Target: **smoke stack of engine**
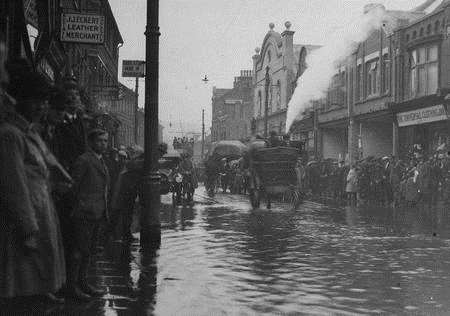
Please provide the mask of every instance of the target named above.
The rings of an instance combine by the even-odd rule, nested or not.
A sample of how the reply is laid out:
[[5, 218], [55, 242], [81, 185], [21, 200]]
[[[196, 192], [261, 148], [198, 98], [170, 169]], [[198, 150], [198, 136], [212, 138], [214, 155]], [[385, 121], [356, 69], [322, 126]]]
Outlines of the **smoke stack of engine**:
[[385, 6], [380, 3], [371, 3], [364, 6], [363, 13], [366, 14], [371, 11], [378, 8], [384, 11], [386, 11], [386, 10]]

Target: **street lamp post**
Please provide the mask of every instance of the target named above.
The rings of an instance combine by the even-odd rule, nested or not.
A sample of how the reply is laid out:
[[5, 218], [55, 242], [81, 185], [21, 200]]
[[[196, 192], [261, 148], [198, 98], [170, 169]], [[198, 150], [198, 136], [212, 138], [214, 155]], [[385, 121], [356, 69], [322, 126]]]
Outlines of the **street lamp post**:
[[268, 136], [268, 105], [270, 80], [269, 71], [269, 66], [266, 67], [265, 82], [265, 99], [264, 118], [264, 137], [267, 138]]
[[204, 157], [205, 134], [205, 130], [204, 115], [205, 111], [206, 110], [202, 109], [202, 136], [201, 153], [201, 157], [202, 161]]
[[146, 65], [145, 88], [145, 100], [144, 167], [143, 192], [144, 208], [141, 214], [141, 244], [142, 248], [151, 248], [154, 246], [159, 246], [161, 239], [161, 230], [159, 214], [160, 210], [160, 177], [158, 173], [158, 135], [159, 131], [158, 106], [159, 54], [159, 0], [147, 0], [147, 22], [145, 34], [146, 36]]

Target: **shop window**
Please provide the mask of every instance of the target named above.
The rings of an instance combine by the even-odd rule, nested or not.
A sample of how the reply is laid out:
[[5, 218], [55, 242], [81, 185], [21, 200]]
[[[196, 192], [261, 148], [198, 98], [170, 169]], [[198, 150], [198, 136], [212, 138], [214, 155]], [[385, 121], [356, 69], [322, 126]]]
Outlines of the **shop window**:
[[378, 60], [376, 60], [366, 63], [366, 96], [372, 96], [378, 94], [379, 89], [378, 88]]
[[435, 22], [435, 26], [434, 29], [435, 33], [438, 33], [439, 32], [439, 28], [440, 24], [439, 20]]
[[435, 94], [438, 87], [438, 49], [437, 45], [431, 45], [433, 46], [421, 47], [414, 50], [410, 53], [410, 68], [411, 90], [411, 97]]
[[339, 106], [341, 103], [340, 104], [341, 82], [341, 78], [339, 74], [337, 74], [333, 76], [328, 93], [328, 107], [330, 108], [335, 106]]

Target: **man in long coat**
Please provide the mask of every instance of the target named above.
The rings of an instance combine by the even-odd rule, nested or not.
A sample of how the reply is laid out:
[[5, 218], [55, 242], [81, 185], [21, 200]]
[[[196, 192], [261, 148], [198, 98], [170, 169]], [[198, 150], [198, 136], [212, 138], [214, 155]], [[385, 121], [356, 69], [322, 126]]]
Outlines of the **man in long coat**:
[[43, 115], [49, 87], [42, 76], [30, 70], [26, 70], [23, 76], [11, 82], [9, 91], [17, 100], [15, 111], [11, 108], [7, 110], [3, 120], [0, 124], [0, 228], [0, 298], [11, 298], [20, 296], [43, 295], [52, 300], [57, 300], [54, 295], [62, 286], [65, 281], [65, 261], [58, 217], [55, 211], [50, 194], [50, 169], [57, 170], [69, 180], [68, 175], [57, 162], [40, 137], [35, 127]]

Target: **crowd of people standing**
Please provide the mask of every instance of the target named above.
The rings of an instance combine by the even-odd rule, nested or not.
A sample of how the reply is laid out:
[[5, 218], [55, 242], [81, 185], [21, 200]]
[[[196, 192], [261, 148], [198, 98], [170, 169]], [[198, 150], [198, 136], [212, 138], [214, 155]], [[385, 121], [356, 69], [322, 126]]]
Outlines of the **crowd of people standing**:
[[350, 204], [367, 203], [384, 206], [395, 205], [414, 205], [420, 202], [431, 205], [439, 200], [446, 201], [450, 198], [450, 158], [443, 145], [442, 148], [427, 158], [423, 153], [412, 153], [405, 161], [392, 156], [379, 158], [369, 157], [347, 166], [344, 161], [336, 162], [332, 160], [313, 161], [304, 167], [305, 173], [303, 180], [307, 185], [307, 190], [314, 196], [320, 196], [332, 198], [338, 201], [348, 200]]
[[[103, 294], [104, 290], [96, 287], [88, 282], [88, 268], [97, 249], [100, 231], [113, 232], [118, 221], [111, 221], [111, 217], [117, 218], [123, 215], [123, 204], [113, 203], [115, 195], [121, 195], [116, 186], [121, 174], [130, 164], [130, 158], [139, 154], [139, 150], [128, 152], [123, 148], [116, 149], [108, 148], [108, 132], [93, 123], [86, 108], [81, 99], [80, 89], [75, 78], [68, 76], [57, 86], [53, 85], [25, 59], [6, 60], [5, 48], [0, 42], [0, 210], [0, 251], [0, 301], [24, 297], [39, 297], [54, 303], [61, 303], [66, 298], [84, 301]], [[137, 193], [137, 189], [132, 200], [133, 208]]]

